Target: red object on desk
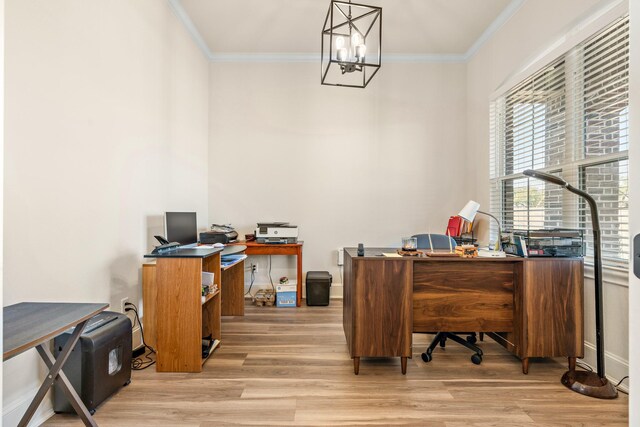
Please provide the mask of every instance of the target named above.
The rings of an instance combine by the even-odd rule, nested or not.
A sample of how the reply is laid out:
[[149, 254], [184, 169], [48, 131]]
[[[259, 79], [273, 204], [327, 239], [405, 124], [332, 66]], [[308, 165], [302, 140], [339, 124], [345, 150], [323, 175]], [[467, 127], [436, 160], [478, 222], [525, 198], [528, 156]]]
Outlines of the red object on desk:
[[461, 235], [462, 228], [464, 221], [462, 217], [458, 216], [451, 216], [448, 221], [447, 230], [446, 234], [452, 237], [456, 237]]

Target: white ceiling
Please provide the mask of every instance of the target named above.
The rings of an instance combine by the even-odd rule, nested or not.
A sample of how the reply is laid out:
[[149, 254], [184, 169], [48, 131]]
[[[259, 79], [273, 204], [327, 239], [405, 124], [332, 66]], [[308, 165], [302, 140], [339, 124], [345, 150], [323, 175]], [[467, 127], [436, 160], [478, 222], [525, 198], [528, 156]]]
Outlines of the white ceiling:
[[[318, 54], [320, 49], [321, 31], [330, 2], [326, 0], [168, 0], [174, 8], [203, 50], [213, 60], [216, 56], [233, 55], [300, 54]], [[523, 0], [357, 0], [353, 2], [383, 7], [383, 54], [452, 57], [468, 58], [487, 37], [513, 14]]]

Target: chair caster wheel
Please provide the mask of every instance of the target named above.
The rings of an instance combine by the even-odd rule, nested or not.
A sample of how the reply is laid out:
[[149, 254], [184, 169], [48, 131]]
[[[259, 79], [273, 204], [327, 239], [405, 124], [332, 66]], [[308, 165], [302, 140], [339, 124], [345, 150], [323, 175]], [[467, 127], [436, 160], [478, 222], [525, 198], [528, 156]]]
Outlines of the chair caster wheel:
[[466, 341], [471, 344], [475, 344], [477, 341], [477, 339], [475, 335], [470, 335], [466, 337]]
[[422, 360], [426, 363], [431, 361], [432, 359], [432, 355], [429, 353], [422, 353], [421, 358], [422, 356]]
[[89, 411], [90, 415], [94, 416], [93, 415], [95, 414], [96, 410], [97, 409], [90, 409]]
[[441, 348], [445, 348], [446, 344], [446, 338], [440, 340], [439, 345]]
[[477, 365], [481, 364], [482, 360], [482, 356], [478, 354], [475, 354], [471, 356], [471, 362]]

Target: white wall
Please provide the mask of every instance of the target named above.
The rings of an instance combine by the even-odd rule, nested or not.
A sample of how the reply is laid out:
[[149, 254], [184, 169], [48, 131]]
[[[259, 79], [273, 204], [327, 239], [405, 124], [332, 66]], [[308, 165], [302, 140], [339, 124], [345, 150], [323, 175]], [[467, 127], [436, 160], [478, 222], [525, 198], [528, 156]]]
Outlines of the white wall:
[[[4, 152], [4, 63], [4, 13], [5, 5], [4, 0], [0, 0], [0, 290], [3, 286], [2, 275], [3, 277], [3, 258], [2, 254], [3, 238], [3, 219], [4, 209], [3, 200]], [[3, 331], [0, 331], [0, 349], [2, 349], [3, 335]], [[0, 366], [0, 380], [3, 380], [3, 366]], [[3, 306], [3, 296], [0, 292], [0, 306]], [[0, 312], [0, 324], [3, 320], [3, 314]], [[0, 401], [2, 401], [2, 389], [0, 389]]]
[[[202, 227], [208, 221], [208, 64], [166, 2], [154, 0], [135, 1], [61, 0], [50, 2], [31, 0], [8, 0], [6, 7], [6, 98], [4, 200], [4, 304], [30, 300], [108, 302], [118, 311], [123, 297], [139, 303], [142, 255], [150, 249], [154, 234], [162, 231], [161, 215], [167, 210], [197, 210]], [[39, 386], [44, 367], [33, 350], [5, 363], [3, 425], [14, 425]], [[49, 407], [36, 416], [42, 419]]]
[[[569, 0], [538, 0], [525, 2], [518, 11], [478, 52], [468, 64], [467, 87], [468, 106], [467, 115], [468, 119], [467, 138], [469, 144], [467, 161], [472, 175], [469, 180], [474, 186], [474, 192], [482, 205], [489, 205], [489, 99], [498, 89], [505, 90], [539, 69], [626, 12], [627, 6], [625, 1]], [[628, 277], [626, 273], [605, 271], [604, 277], [606, 373], [615, 380], [627, 375], [628, 369], [629, 342], [627, 338], [629, 329], [629, 308]], [[592, 268], [587, 267], [585, 286], [585, 362], [595, 366], [595, 345]]]
[[[640, 342], [637, 328], [640, 323], [640, 280], [633, 273], [633, 267], [631, 264], [629, 275], [630, 280], [629, 297], [629, 360], [630, 364], [629, 375], [633, 382], [629, 403], [629, 426], [635, 426], [640, 425], [640, 375]], [[631, 116], [630, 131], [634, 141], [639, 140], [640, 130], [640, 2], [630, 1], [630, 26], [631, 30], [630, 41], [630, 106]], [[630, 185], [630, 233], [632, 237], [640, 233], [640, 185]], [[638, 183], [640, 174], [640, 147], [636, 141], [630, 146], [630, 182]]]
[[[464, 64], [408, 64], [386, 63], [366, 89], [321, 86], [319, 65], [315, 63], [212, 63], [210, 69], [210, 223], [234, 223], [241, 236], [254, 230], [258, 221], [288, 221], [299, 226], [300, 237], [304, 242], [303, 270], [328, 270], [333, 276], [334, 285], [342, 282], [336, 264], [336, 248], [363, 243], [367, 246], [400, 246], [402, 236], [428, 231], [444, 233], [449, 215], [455, 215], [469, 198], [464, 166], [466, 89]], [[294, 258], [274, 257], [272, 276], [275, 281], [281, 276], [295, 277]], [[266, 258], [256, 259], [260, 267], [256, 284], [268, 283]]]

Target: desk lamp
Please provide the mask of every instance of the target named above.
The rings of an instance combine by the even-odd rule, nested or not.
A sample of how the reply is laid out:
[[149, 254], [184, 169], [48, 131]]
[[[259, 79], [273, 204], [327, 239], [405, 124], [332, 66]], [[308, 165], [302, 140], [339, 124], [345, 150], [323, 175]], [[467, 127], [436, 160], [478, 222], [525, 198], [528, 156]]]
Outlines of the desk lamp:
[[589, 194], [572, 186], [560, 177], [533, 170], [525, 170], [522, 174], [558, 185], [585, 199], [589, 203], [593, 236], [594, 250], [595, 305], [597, 365], [597, 373], [571, 369], [564, 374], [561, 381], [564, 385], [574, 391], [588, 396], [605, 399], [611, 399], [616, 398], [618, 394], [616, 388], [607, 379], [605, 375], [604, 350], [603, 307], [601, 245], [601, 234], [597, 207], [596, 202]]
[[492, 218], [497, 222], [498, 228], [498, 241], [497, 241], [494, 249], [497, 251], [501, 251], [501, 247], [500, 247], [502, 239], [500, 222], [495, 216], [487, 212], [481, 211], [479, 210], [480, 204], [472, 200], [470, 200], [457, 215], [461, 217], [466, 221], [473, 222], [477, 213], [483, 214], [488, 216]]

